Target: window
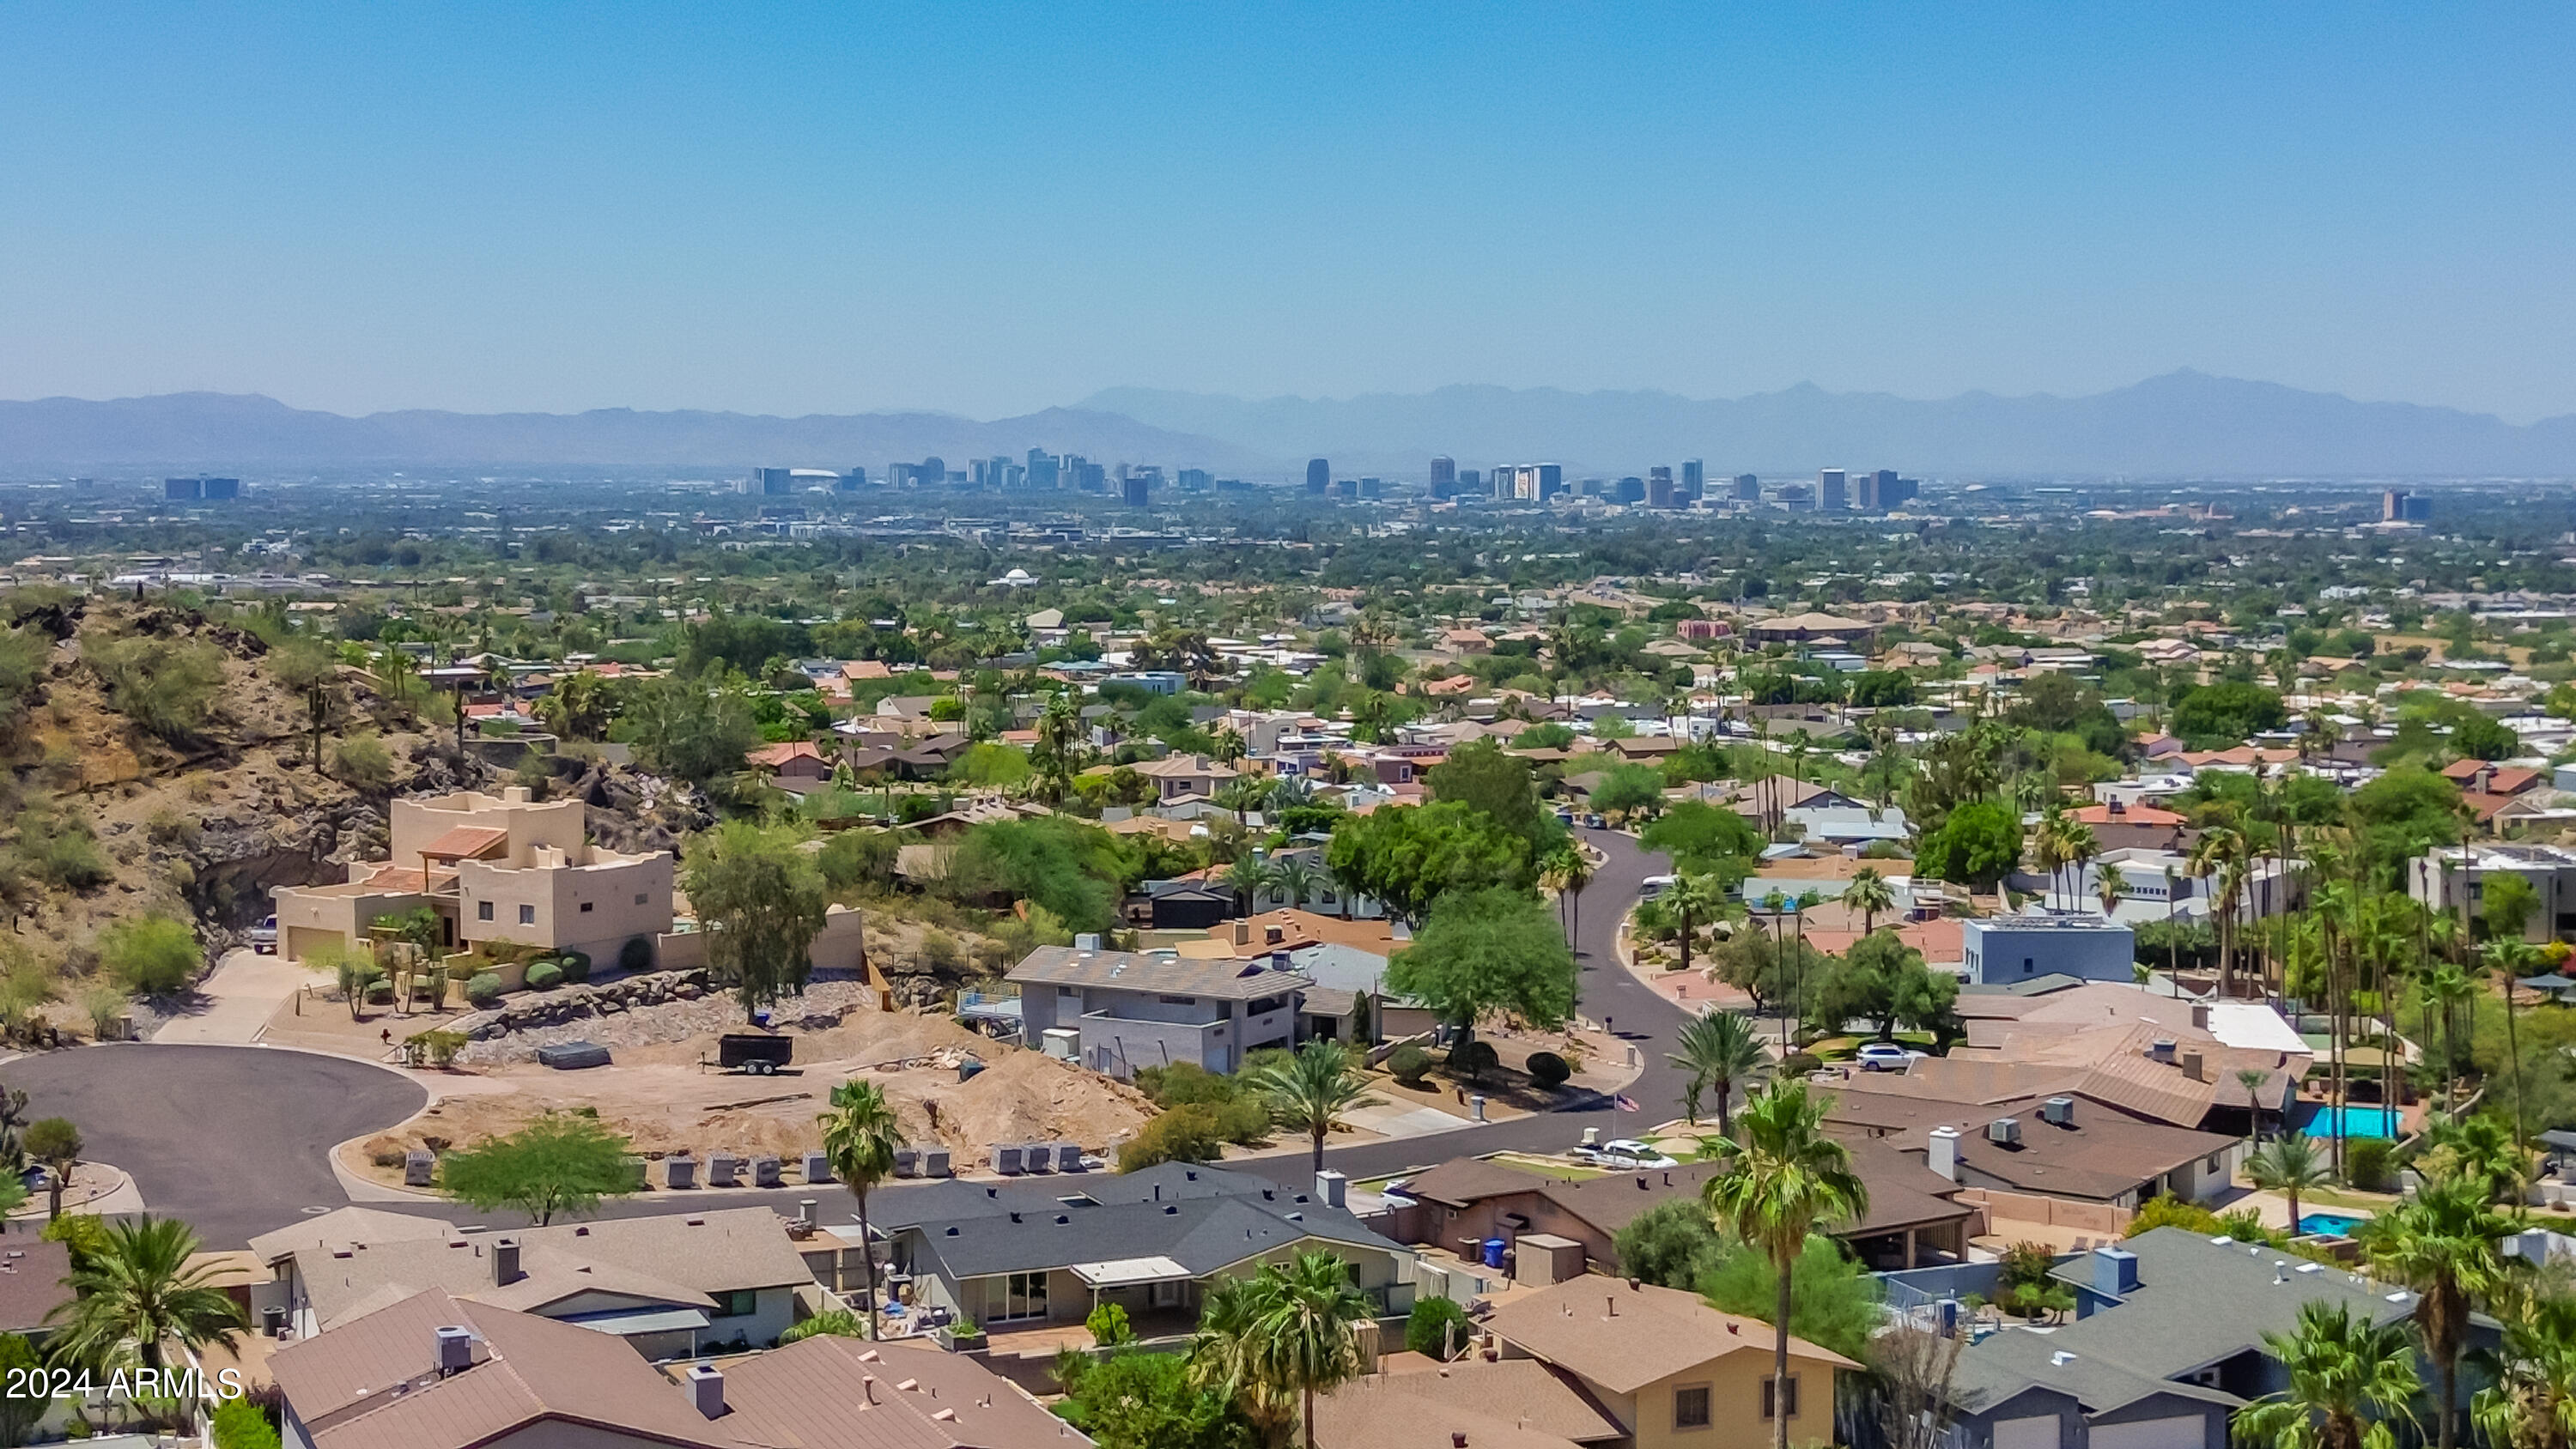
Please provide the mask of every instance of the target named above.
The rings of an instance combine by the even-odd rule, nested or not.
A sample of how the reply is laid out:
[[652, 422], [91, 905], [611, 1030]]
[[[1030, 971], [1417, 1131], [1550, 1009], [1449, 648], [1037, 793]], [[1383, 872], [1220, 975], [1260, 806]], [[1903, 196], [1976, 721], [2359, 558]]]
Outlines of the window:
[[[1765, 1376], [1762, 1382], [1762, 1418], [1767, 1421], [1774, 1419], [1776, 1391], [1781, 1387], [1780, 1381]], [[1790, 1375], [1785, 1382], [1786, 1417], [1795, 1418], [1799, 1412], [1799, 1378], [1795, 1375]]]
[[1162, 1004], [1182, 1006], [1193, 1006], [1197, 1004], [1196, 997], [1164, 994], [1158, 996], [1157, 1000]]
[[591, 913], [594, 909], [594, 903], [585, 901], [579, 904], [579, 909], [580, 913]]
[[1046, 1317], [1048, 1309], [1048, 1277], [1044, 1271], [1001, 1275], [985, 1279], [986, 1299], [983, 1322], [989, 1323]]
[[713, 1295], [715, 1306], [711, 1316], [717, 1318], [748, 1316], [758, 1312], [758, 1290], [749, 1288], [722, 1291]]
[[1678, 1430], [1701, 1429], [1711, 1425], [1711, 1388], [1705, 1384], [1675, 1388], [1674, 1397], [1674, 1427]]
[[1057, 994], [1060, 998], [1077, 998], [1082, 994], [1078, 988], [1070, 985], [1060, 985], [1056, 988]]
[[495, 919], [494, 903], [489, 901], [479, 901], [477, 905], [477, 918], [482, 921], [491, 921]]
[[518, 908], [518, 924], [523, 925], [534, 925], [536, 920], [536, 910], [533, 904], [521, 904]]

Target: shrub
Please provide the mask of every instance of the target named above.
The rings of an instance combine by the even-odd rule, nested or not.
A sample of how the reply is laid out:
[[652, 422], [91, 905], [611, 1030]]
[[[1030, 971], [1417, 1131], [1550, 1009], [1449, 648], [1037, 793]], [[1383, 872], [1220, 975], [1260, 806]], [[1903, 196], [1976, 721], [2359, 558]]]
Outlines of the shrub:
[[99, 941], [100, 960], [111, 979], [128, 992], [155, 996], [168, 995], [185, 988], [204, 959], [192, 929], [184, 922], [164, 915], [149, 915], [114, 923], [101, 933]]
[[1448, 1053], [1447, 1066], [1453, 1076], [1460, 1075], [1481, 1079], [1499, 1064], [1499, 1056], [1494, 1046], [1480, 1040], [1471, 1040], [1454, 1046]]
[[1543, 1051], [1531, 1054], [1526, 1063], [1526, 1070], [1533, 1083], [1541, 1088], [1552, 1089], [1565, 1083], [1573, 1073], [1571, 1067], [1564, 1057], [1556, 1053]]
[[106, 883], [114, 873], [99, 846], [88, 820], [75, 816], [59, 816], [42, 810], [21, 817], [18, 851], [22, 869], [54, 885], [78, 891]]
[[2369, 1138], [2353, 1138], [2345, 1143], [2344, 1157], [2347, 1182], [2354, 1188], [2366, 1191], [2386, 1191], [2390, 1181], [2393, 1162], [2393, 1146], [2387, 1139]]
[[115, 641], [85, 656], [107, 690], [111, 707], [148, 732], [174, 744], [192, 739], [208, 722], [224, 679], [221, 653], [207, 644], [138, 637]]
[[379, 976], [365, 988], [365, 1001], [371, 1005], [391, 1005], [395, 997], [394, 987], [390, 981], [383, 979]]
[[578, 984], [586, 982], [592, 970], [592, 960], [587, 954], [579, 951], [564, 951], [554, 959], [562, 972], [563, 980], [569, 983]]
[[1116, 1302], [1098, 1304], [1086, 1318], [1086, 1326], [1097, 1347], [1113, 1347], [1134, 1342], [1136, 1337], [1125, 1309]]
[[1409, 1351], [1438, 1359], [1463, 1350], [1473, 1330], [1466, 1311], [1453, 1300], [1445, 1297], [1418, 1297], [1413, 1305], [1406, 1325], [1405, 1346]]
[[1822, 1069], [1823, 1063], [1820, 1057], [1810, 1052], [1801, 1050], [1792, 1052], [1782, 1059], [1778, 1069], [1779, 1075], [1787, 1077], [1803, 1077]]
[[281, 1441], [278, 1431], [270, 1422], [266, 1411], [248, 1397], [224, 1400], [214, 1411], [211, 1422], [211, 1436], [216, 1449], [279, 1449]]
[[1216, 1108], [1192, 1104], [1176, 1107], [1151, 1120], [1120, 1150], [1119, 1171], [1130, 1172], [1172, 1161], [1204, 1162], [1219, 1156], [1225, 1142]]
[[1418, 1085], [1434, 1064], [1431, 1055], [1420, 1046], [1412, 1043], [1407, 1043], [1397, 1046], [1386, 1060], [1389, 1071], [1398, 1080], [1409, 1086]]
[[393, 776], [393, 760], [387, 748], [377, 736], [370, 732], [359, 732], [348, 736], [337, 742], [332, 753], [331, 773], [346, 783], [361, 790], [382, 789], [391, 783]]
[[846, 890], [864, 881], [885, 881], [891, 879], [898, 852], [898, 842], [892, 831], [849, 829], [833, 834], [819, 854], [818, 864], [828, 885], [836, 891]]
[[620, 949], [618, 963], [620, 970], [629, 973], [638, 973], [650, 970], [654, 963], [654, 949], [650, 938], [638, 935], [626, 942]]
[[561, 966], [552, 959], [544, 959], [530, 966], [525, 973], [525, 984], [529, 990], [543, 991], [553, 989], [563, 984], [566, 974]]
[[473, 976], [465, 983], [464, 994], [468, 1003], [478, 1008], [490, 1007], [502, 994], [502, 980], [496, 973], [482, 972]]
[[1268, 1140], [1273, 1123], [1269, 1106], [1256, 1095], [1246, 1093], [1215, 1107], [1219, 1132], [1227, 1142], [1244, 1145], [1256, 1144]]

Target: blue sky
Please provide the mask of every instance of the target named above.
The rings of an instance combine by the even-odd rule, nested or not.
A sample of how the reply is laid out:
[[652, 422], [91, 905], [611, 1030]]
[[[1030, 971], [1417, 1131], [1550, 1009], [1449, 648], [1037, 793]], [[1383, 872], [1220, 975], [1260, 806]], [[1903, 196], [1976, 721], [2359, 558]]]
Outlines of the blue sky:
[[2092, 392], [2180, 366], [2527, 418], [2576, 410], [2576, 93], [2563, 83], [2576, 17], [2567, 7], [2299, 5], [1087, 5], [897, 7], [13, 4], [0, 9], [0, 397], [251, 390], [334, 411], [706, 406], [787, 413], [929, 406], [988, 417], [1071, 401], [1108, 384], [1334, 396], [1472, 382], [1735, 395], [1798, 383], [1906, 394]]

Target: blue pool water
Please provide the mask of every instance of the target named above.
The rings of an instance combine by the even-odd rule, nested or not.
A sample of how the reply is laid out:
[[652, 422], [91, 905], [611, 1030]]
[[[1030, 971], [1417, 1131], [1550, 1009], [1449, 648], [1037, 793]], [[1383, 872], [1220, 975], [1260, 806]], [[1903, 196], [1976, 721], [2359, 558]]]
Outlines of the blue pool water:
[[2298, 1229], [2301, 1234], [2348, 1237], [2353, 1226], [2366, 1220], [2354, 1215], [2334, 1213], [2309, 1213], [2299, 1218]]
[[2372, 1106], [2354, 1107], [2334, 1107], [2320, 1106], [2302, 1129], [2311, 1136], [2353, 1138], [2391, 1138], [2396, 1137], [2397, 1113], [2394, 1108]]

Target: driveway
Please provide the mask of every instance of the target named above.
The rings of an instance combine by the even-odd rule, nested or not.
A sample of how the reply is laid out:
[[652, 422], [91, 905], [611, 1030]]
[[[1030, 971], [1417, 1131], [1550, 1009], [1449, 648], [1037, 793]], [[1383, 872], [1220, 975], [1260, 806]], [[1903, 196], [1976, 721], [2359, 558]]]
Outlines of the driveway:
[[273, 1015], [301, 988], [320, 979], [313, 971], [275, 954], [262, 955], [244, 947], [230, 951], [151, 1038], [160, 1043], [246, 1045], [257, 1041]]
[[392, 1126], [426, 1106], [427, 1091], [398, 1074], [361, 1063], [299, 1052], [254, 1047], [152, 1044], [105, 1045], [24, 1057], [0, 1067], [0, 1084], [29, 1092], [31, 1117], [65, 1116], [80, 1127], [88, 1156], [128, 1171], [151, 1213], [188, 1220], [210, 1248], [238, 1248], [252, 1235], [285, 1225], [313, 1208], [343, 1207], [350, 1200], [333, 1175], [328, 1152], [341, 1142]]

